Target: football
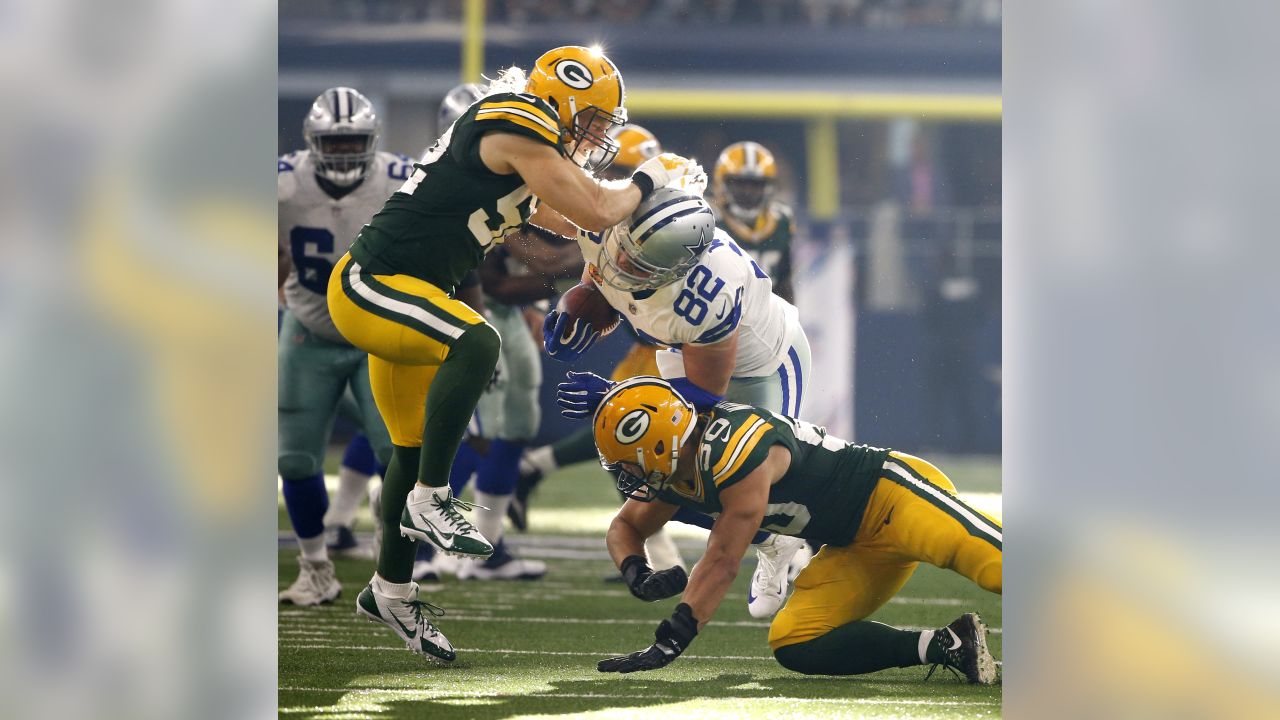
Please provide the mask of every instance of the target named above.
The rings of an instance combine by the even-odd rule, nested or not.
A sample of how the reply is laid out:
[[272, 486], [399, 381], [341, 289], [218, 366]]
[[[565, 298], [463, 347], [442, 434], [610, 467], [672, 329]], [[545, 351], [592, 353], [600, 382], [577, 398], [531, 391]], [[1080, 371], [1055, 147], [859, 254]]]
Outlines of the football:
[[600, 332], [602, 336], [609, 334], [619, 325], [621, 316], [608, 302], [596, 286], [591, 283], [580, 283], [563, 293], [557, 305], [557, 310], [565, 313], [571, 317], [585, 320], [593, 329]]

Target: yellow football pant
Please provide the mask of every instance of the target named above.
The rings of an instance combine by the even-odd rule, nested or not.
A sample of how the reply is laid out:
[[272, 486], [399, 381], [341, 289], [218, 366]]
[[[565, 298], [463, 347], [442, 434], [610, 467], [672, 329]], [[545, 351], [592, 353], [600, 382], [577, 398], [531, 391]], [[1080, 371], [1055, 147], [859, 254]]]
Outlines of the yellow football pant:
[[656, 361], [656, 354], [660, 347], [653, 345], [635, 342], [625, 357], [616, 365], [611, 376], [611, 380], [618, 382], [638, 376], [659, 376], [658, 367]]
[[874, 489], [853, 543], [840, 547], [824, 546], [795, 580], [795, 591], [770, 626], [769, 643], [772, 649], [812, 640], [838, 627], [868, 617], [902, 589], [920, 561], [957, 572], [991, 592], [1002, 593], [1002, 524], [968, 505], [954, 495], [955, 487], [946, 475], [927, 461], [904, 453], [892, 452]]
[[336, 327], [349, 342], [369, 353], [369, 371], [372, 393], [395, 446], [422, 447], [427, 393], [439, 367], [449, 352], [450, 344], [472, 325], [485, 323], [484, 318], [462, 302], [451, 298], [441, 289], [421, 279], [406, 275], [374, 275], [361, 272], [348, 253], [337, 264], [331, 276], [327, 293], [330, 312]]

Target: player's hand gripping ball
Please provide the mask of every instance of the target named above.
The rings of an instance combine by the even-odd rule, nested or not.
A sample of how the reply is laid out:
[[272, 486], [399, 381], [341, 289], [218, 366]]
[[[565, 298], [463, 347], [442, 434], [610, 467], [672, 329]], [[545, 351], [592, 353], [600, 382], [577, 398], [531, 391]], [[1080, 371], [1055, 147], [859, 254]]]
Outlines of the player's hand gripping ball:
[[608, 303], [598, 289], [592, 284], [582, 283], [565, 292], [554, 310], [546, 316], [543, 326], [545, 348], [550, 357], [566, 362], [574, 362], [600, 337], [617, 328], [621, 316]]

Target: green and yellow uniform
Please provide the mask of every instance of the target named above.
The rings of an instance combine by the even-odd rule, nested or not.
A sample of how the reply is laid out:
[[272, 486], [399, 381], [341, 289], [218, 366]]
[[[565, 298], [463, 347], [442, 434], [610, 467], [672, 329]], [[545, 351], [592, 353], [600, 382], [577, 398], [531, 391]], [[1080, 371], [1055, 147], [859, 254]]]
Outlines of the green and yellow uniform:
[[693, 479], [662, 490], [660, 499], [711, 514], [721, 512], [720, 492], [747, 477], [764, 462], [771, 447], [781, 445], [792, 454], [785, 474], [772, 485], [760, 528], [825, 544], [796, 580], [794, 593], [772, 623], [769, 638], [772, 649], [812, 640], [839, 627], [867, 617], [898, 592], [921, 561], [958, 572], [987, 590], [1001, 592], [1002, 542], [1000, 523], [960, 500], [951, 481], [931, 463], [900, 452], [850, 443], [827, 434], [825, 429], [752, 406], [722, 403], [702, 417]]
[[501, 93], [485, 97], [470, 107], [437, 141], [373, 218], [361, 229], [348, 254], [337, 263], [328, 283], [328, 303], [334, 324], [347, 341], [368, 353], [371, 389], [396, 450], [384, 484], [382, 520], [387, 533], [378, 573], [391, 582], [407, 582], [412, 565], [413, 545], [396, 531], [404, 498], [418, 478], [433, 486], [444, 485], [460, 442], [477, 403], [494, 372], [500, 349], [499, 333], [478, 314], [451, 294], [468, 272], [477, 269], [486, 254], [529, 217], [532, 195], [519, 174], [500, 175], [489, 170], [480, 159], [480, 139], [489, 132], [514, 133], [562, 150], [555, 111], [542, 99], [523, 94]]
[[763, 212], [758, 215], [753, 223], [745, 223], [717, 206], [717, 226], [725, 230], [741, 248], [750, 254], [757, 264], [771, 279], [775, 292], [790, 302], [794, 302], [793, 291], [791, 250], [794, 231], [793, 213], [787, 205], [776, 200], [770, 202]]

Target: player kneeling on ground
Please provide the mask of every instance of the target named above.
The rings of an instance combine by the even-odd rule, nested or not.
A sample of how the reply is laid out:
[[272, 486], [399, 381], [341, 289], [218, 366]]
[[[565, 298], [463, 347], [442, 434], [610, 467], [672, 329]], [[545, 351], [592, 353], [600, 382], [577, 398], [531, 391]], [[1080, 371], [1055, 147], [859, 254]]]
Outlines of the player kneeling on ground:
[[[605, 395], [592, 420], [602, 463], [629, 499], [612, 522], [607, 535], [608, 550], [637, 596], [652, 601], [685, 593], [671, 618], [660, 623], [650, 648], [598, 663], [599, 671], [625, 673], [662, 668], [682, 654], [721, 604], [753, 535], [761, 528], [826, 544], [796, 579], [795, 591], [771, 624], [768, 641], [780, 665], [804, 674], [849, 675], [930, 663], [956, 669], [971, 683], [991, 684], [996, 678], [995, 663], [986, 646], [986, 628], [976, 613], [967, 613], [941, 630], [912, 632], [865, 620], [903, 587], [920, 561], [955, 571], [992, 593], [1002, 592], [1002, 527], [957, 497], [950, 479], [928, 462], [904, 453], [849, 443], [827, 435], [823, 428], [751, 406], [723, 402], [701, 415], [663, 380], [644, 376], [617, 385]], [[705, 552], [687, 583], [681, 571], [651, 572], [643, 558], [643, 540], [665, 524], [681, 505], [717, 516]]]

